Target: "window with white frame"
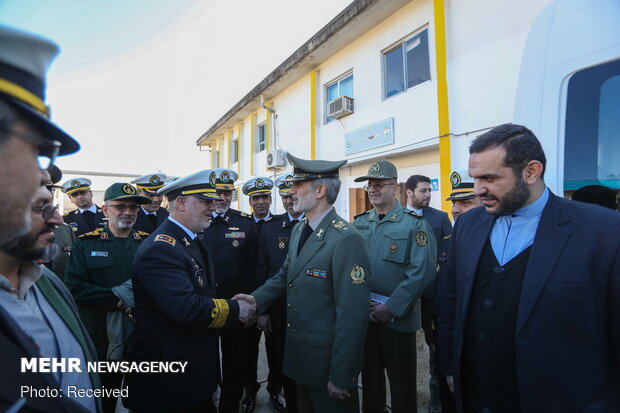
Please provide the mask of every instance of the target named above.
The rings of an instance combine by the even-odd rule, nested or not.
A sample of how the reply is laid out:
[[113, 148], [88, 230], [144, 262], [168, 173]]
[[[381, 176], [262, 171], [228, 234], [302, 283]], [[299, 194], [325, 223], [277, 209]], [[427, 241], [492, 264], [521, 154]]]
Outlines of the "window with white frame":
[[235, 163], [239, 161], [239, 142], [238, 138], [236, 138], [232, 140], [231, 145], [231, 163]]
[[[340, 97], [345, 96], [353, 98], [353, 74], [354, 73], [350, 72], [346, 74], [325, 85], [325, 106], [326, 110], [325, 113], [328, 113], [329, 103], [330, 102]], [[327, 123], [335, 119], [334, 118], [326, 117], [326, 123]]]
[[266, 148], [266, 123], [264, 122], [257, 126], [257, 135], [256, 148], [256, 152], [261, 152], [265, 150]]
[[420, 32], [400, 42], [383, 52], [383, 57], [384, 97], [387, 98], [402, 92], [417, 85], [430, 80], [429, 46], [428, 43], [428, 29], [425, 29]]

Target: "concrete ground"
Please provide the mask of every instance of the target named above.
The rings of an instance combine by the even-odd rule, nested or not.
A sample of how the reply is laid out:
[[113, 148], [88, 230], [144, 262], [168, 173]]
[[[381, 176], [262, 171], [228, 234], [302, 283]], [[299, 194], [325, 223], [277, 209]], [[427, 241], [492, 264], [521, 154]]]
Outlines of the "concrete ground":
[[[418, 413], [426, 413], [428, 410], [428, 402], [430, 397], [428, 384], [429, 380], [429, 366], [428, 362], [429, 356], [428, 348], [424, 340], [424, 335], [422, 331], [418, 331], [416, 339], [417, 343], [417, 371]], [[267, 361], [264, 346], [264, 335], [261, 340], [258, 367], [258, 379], [261, 384], [261, 388], [257, 395], [255, 413], [277, 413], [269, 398], [269, 394], [266, 389], [266, 383], [268, 371]], [[117, 413], [127, 413], [127, 410], [122, 407], [120, 403], [117, 408]], [[388, 382], [387, 388], [388, 400], [390, 394]]]
[[[418, 355], [417, 365], [418, 413], [426, 413], [428, 410], [428, 404], [430, 396], [428, 384], [429, 380], [429, 355], [428, 348], [424, 340], [424, 335], [422, 331], [418, 331], [416, 339], [417, 343], [417, 357]], [[259, 357], [258, 377], [261, 384], [261, 388], [257, 396], [255, 413], [274, 413], [277, 411], [273, 407], [269, 398], [269, 395], [266, 389], [266, 382], [268, 370], [267, 362], [264, 347], [264, 337], [261, 341]], [[387, 386], [388, 400], [389, 398], [389, 382]], [[361, 387], [360, 389], [360, 401], [361, 399]]]

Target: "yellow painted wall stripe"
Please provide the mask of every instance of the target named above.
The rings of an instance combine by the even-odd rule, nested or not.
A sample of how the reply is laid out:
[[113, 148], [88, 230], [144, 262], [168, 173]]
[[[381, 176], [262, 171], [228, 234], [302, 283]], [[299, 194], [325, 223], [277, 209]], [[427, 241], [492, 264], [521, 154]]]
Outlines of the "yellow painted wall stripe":
[[229, 130], [227, 134], [227, 168], [230, 169], [231, 157], [231, 140], [232, 130]]
[[442, 209], [449, 212], [451, 209], [451, 202], [445, 200], [449, 195], [451, 188], [449, 177], [451, 170], [450, 143], [450, 133], [449, 110], [447, 76], [446, 37], [444, 0], [434, 0], [434, 17], [435, 39], [436, 58], [437, 88], [439, 140], [440, 164], [440, 178], [441, 186], [440, 191], [442, 203]]
[[242, 138], [241, 133], [241, 122], [237, 124], [237, 133], [238, 137], [237, 142], [237, 172], [239, 176], [240, 178], [241, 176], [241, 142]]
[[256, 118], [256, 114], [252, 114], [251, 116], [250, 135], [250, 149], [249, 166], [250, 164], [249, 176], [252, 176], [254, 174], [253, 163], [255, 151], [255, 140]]
[[317, 93], [316, 86], [316, 70], [310, 71], [310, 159], [312, 160], [316, 159], [316, 98]]
[[[270, 145], [271, 133], [271, 112], [265, 109], [266, 115], [266, 122], [265, 129], [266, 139], [266, 150], [268, 153], [271, 149]], [[266, 105], [270, 107], [271, 107], [271, 104]]]

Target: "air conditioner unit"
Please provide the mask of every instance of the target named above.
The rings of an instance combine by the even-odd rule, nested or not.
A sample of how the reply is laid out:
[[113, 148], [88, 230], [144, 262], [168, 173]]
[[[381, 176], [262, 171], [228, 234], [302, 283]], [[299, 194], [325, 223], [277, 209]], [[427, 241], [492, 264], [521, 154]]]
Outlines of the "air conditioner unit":
[[285, 165], [285, 155], [283, 150], [278, 149], [274, 151], [268, 152], [266, 162], [267, 164], [266, 169], [272, 169], [283, 168]]
[[347, 96], [343, 96], [328, 102], [328, 117], [338, 119], [343, 117], [354, 113], [354, 99]]

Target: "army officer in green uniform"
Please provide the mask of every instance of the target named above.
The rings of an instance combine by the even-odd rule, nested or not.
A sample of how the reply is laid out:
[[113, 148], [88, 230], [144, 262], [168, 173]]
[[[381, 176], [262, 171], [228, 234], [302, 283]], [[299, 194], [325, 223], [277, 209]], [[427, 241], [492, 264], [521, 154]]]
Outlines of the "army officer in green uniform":
[[363, 360], [363, 344], [368, 326], [368, 310], [370, 298], [369, 279], [369, 256], [363, 239], [353, 227], [337, 214], [333, 207], [340, 187], [339, 170], [346, 162], [314, 161], [299, 159], [288, 154], [288, 159], [294, 167], [293, 186], [291, 190], [295, 213], [305, 212], [305, 217], [291, 232], [288, 254], [281, 270], [250, 296], [241, 294], [235, 297], [257, 305], [258, 311], [263, 313], [280, 298], [286, 296], [287, 304], [287, 326], [283, 371], [297, 383], [297, 405], [299, 413], [316, 412], [359, 412], [357, 384]]
[[365, 187], [370, 201], [374, 208], [355, 217], [353, 225], [364, 237], [370, 253], [372, 277], [370, 284], [372, 290], [369, 317], [370, 321], [365, 346], [365, 360], [362, 375], [363, 412], [368, 413], [380, 413], [386, 410], [385, 373], [387, 369], [391, 392], [391, 411], [395, 413], [411, 412], [417, 406], [416, 389], [416, 332], [420, 327], [420, 308], [419, 299], [423, 292], [435, 280], [436, 247], [432, 229], [423, 217], [400, 205], [396, 198], [398, 178], [396, 167], [390, 162], [381, 160], [372, 164], [367, 175], [355, 179], [356, 182], [369, 181]]
[[[108, 359], [107, 315], [108, 311], [123, 310], [126, 305], [113, 293], [112, 288], [121, 284], [130, 279], [133, 258], [141, 242], [149, 234], [131, 229], [136, 221], [139, 205], [151, 203], [150, 199], [138, 195], [135, 187], [127, 183], [115, 183], [105, 191], [103, 211], [108, 220], [106, 226], [80, 236], [74, 244], [64, 281], [75, 299], [82, 320], [96, 348], [98, 360], [103, 361]], [[117, 373], [100, 374], [102, 385], [109, 389], [120, 388], [123, 374]], [[104, 413], [115, 412], [116, 398], [103, 398]]]

